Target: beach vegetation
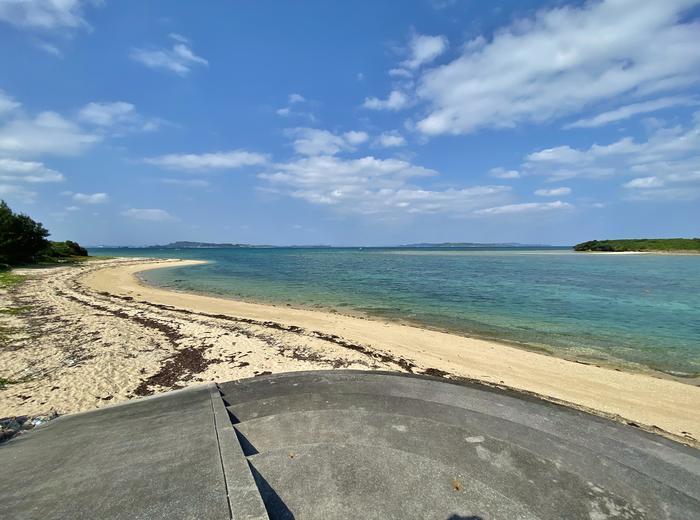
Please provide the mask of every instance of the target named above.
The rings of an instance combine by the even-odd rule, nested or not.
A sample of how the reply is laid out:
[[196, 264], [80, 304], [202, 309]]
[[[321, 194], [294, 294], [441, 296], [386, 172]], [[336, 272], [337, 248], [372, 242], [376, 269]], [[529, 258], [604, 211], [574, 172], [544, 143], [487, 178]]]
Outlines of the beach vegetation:
[[30, 310], [32, 306], [18, 306], [15, 307], [0, 308], [0, 314], [4, 315], [13, 316], [17, 316], [22, 314]]
[[0, 271], [0, 288], [4, 289], [8, 289], [20, 283], [26, 279], [26, 276], [17, 274], [10, 271]]
[[48, 241], [49, 232], [44, 226], [27, 215], [14, 212], [4, 201], [0, 201], [0, 272], [12, 266], [42, 263], [50, 263], [63, 262], [78, 259], [82, 259], [88, 256], [87, 250], [75, 242], [69, 240], [61, 242]]
[[594, 240], [581, 243], [574, 246], [574, 251], [611, 252], [693, 252], [700, 253], [700, 238], [671, 238], [669, 239], [633, 239], [611, 240]]

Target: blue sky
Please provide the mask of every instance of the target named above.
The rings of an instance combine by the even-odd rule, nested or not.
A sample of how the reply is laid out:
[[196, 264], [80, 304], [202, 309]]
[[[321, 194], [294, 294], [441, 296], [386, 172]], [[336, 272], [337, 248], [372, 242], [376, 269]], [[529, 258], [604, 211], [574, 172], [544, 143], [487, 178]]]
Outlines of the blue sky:
[[209, 2], [41, 0], [0, 0], [0, 198], [46, 224], [56, 239], [75, 239], [82, 243], [138, 245], [181, 240], [283, 244], [378, 245], [425, 241], [526, 242], [568, 244], [599, 237], [700, 236], [700, 0], [514, 1], [443, 0], [330, 2], [214, 1]]

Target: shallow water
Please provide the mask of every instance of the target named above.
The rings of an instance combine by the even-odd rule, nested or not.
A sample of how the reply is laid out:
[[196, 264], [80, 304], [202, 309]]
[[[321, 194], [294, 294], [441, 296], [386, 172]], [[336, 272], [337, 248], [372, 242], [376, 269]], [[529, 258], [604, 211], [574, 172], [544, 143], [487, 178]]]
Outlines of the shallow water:
[[277, 249], [200, 249], [166, 250], [147, 249], [91, 250], [91, 254], [211, 260], [211, 264], [151, 271], [142, 275], [150, 283], [179, 290], [201, 292], [241, 299], [329, 309], [405, 321], [456, 332], [509, 341], [566, 355], [631, 362], [680, 375], [693, 375], [700, 372], [700, 256], [644, 255], [603, 255], [576, 253], [561, 249], [448, 249]]

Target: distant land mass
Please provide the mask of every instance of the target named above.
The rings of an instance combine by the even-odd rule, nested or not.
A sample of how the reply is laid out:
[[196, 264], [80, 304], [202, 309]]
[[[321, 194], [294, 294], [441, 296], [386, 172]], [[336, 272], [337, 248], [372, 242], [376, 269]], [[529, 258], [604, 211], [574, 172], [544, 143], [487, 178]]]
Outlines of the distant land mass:
[[513, 247], [552, 247], [544, 244], [533, 244], [511, 243], [482, 243], [460, 242], [443, 242], [441, 243], [423, 243], [407, 244], [398, 246], [396, 247], [417, 248], [469, 248], [492, 247], [498, 248]]
[[700, 253], [700, 238], [672, 238], [670, 239], [632, 239], [610, 240], [594, 240], [581, 243], [574, 246], [574, 251], [605, 252], [685, 252]]
[[[291, 248], [331, 248], [334, 246], [326, 245], [298, 245], [286, 246], [260, 245], [240, 243], [214, 243], [190, 241], [178, 241], [161, 245], [139, 246], [97, 246], [102, 248], [127, 249], [135, 248], [140, 249], [219, 249], [244, 248], [276, 248], [280, 247]], [[552, 247], [547, 245], [541, 244], [501, 243], [482, 243], [460, 242], [444, 242], [442, 243], [422, 243], [408, 244], [386, 247], [409, 248], [478, 248], [489, 247], [498, 248], [521, 247]]]

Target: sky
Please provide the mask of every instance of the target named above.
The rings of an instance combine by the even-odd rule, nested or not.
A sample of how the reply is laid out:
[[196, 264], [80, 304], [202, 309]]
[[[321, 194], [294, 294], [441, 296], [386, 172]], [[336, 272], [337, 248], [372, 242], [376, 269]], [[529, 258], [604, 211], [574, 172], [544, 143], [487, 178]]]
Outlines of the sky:
[[389, 245], [418, 242], [512, 242], [568, 245], [589, 239], [700, 236], [700, 0], [501, 1], [449, 0], [256, 2], [223, 0], [202, 2], [115, 0], [0, 0], [0, 198], [44, 224], [56, 240], [72, 239], [87, 245], [146, 245], [181, 240], [267, 244]]

